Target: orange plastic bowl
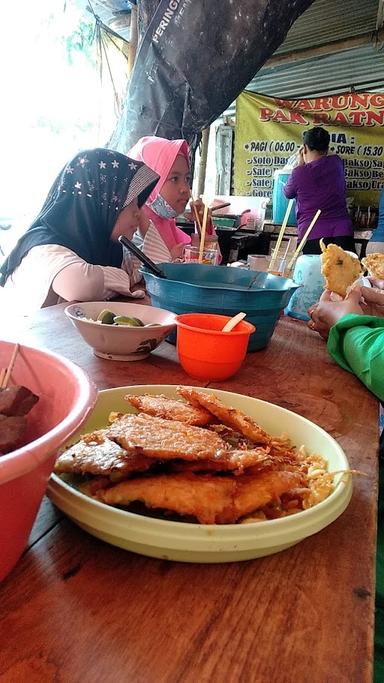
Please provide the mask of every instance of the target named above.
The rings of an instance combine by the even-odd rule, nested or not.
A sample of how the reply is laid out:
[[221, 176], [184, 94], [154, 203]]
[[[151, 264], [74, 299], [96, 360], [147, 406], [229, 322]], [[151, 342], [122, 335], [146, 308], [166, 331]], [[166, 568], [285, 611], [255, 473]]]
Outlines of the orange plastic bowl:
[[222, 332], [222, 328], [231, 316], [200, 313], [179, 314], [176, 318], [177, 330], [177, 347], [180, 363], [187, 374], [197, 379], [204, 380], [222, 380], [227, 379], [236, 373], [241, 366], [246, 354], [249, 337], [255, 330], [255, 326], [243, 320], [230, 332]]
[[[39, 400], [28, 415], [28, 432], [25, 439], [25, 445], [0, 457], [0, 582], [13, 567], [24, 550], [53, 468], [58, 449], [81, 425], [94, 405], [97, 395], [96, 389], [84, 371], [70, 361], [54, 353], [21, 345], [12, 371], [10, 384], [23, 384], [39, 396]], [[0, 367], [8, 366], [15, 345], [0, 340]]]

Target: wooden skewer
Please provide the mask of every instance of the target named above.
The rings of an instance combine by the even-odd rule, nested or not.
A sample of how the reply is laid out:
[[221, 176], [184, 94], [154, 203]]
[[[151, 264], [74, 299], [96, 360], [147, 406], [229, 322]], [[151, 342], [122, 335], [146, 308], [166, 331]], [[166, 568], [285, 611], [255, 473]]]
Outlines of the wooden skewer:
[[7, 388], [8, 382], [10, 378], [16, 360], [17, 354], [19, 350], [20, 345], [17, 343], [14, 348], [10, 362], [7, 368], [3, 368], [1, 372], [0, 379], [1, 379], [0, 383], [0, 387], [3, 389]]

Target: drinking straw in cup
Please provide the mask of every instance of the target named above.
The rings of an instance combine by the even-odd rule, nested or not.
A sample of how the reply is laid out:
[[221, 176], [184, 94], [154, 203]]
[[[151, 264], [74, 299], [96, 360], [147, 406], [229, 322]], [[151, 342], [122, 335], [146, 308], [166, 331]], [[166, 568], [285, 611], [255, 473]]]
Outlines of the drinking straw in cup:
[[208, 210], [208, 202], [206, 196], [204, 199], [204, 206], [203, 221], [201, 231], [200, 239], [199, 262], [200, 263], [202, 263], [203, 258], [203, 254], [205, 243], [206, 230], [207, 226]]
[[321, 213], [321, 209], [318, 209], [306, 231], [301, 241], [295, 251], [289, 263], [286, 270], [291, 271], [296, 260], [300, 252], [304, 246], [311, 231]]
[[201, 227], [200, 217], [195, 204], [195, 201], [192, 196], [191, 201], [191, 203], [193, 211], [195, 218], [197, 230], [199, 235], [201, 235], [202, 225]]
[[273, 250], [269, 268], [268, 270], [275, 270], [275, 261], [277, 257], [282, 240], [287, 224], [292, 207], [293, 203], [293, 199], [290, 199], [288, 203], [287, 207], [281, 228], [277, 239], [276, 244]]

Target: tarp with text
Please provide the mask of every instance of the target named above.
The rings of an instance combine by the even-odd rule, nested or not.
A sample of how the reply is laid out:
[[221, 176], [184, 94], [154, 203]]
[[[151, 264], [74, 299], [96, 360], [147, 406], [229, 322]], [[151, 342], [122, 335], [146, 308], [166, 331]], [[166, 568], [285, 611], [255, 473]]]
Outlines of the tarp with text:
[[221, 115], [247, 85], [256, 73], [282, 42], [294, 21], [312, 4], [313, 0], [243, 0], [239, 3], [230, 0], [160, 0], [139, 46], [127, 93], [124, 110], [109, 145], [125, 153], [143, 135], [156, 135], [168, 138], [184, 138], [190, 142], [195, 142], [201, 131]]
[[347, 194], [354, 198], [356, 205], [377, 205], [379, 192], [384, 183], [384, 93], [350, 93], [299, 100], [287, 100], [266, 97], [245, 91], [237, 98], [234, 167], [235, 194], [243, 195], [272, 196], [274, 170], [282, 168], [302, 143], [302, 133], [315, 125], [324, 125], [331, 136], [330, 153], [335, 153], [344, 158], [347, 189]]

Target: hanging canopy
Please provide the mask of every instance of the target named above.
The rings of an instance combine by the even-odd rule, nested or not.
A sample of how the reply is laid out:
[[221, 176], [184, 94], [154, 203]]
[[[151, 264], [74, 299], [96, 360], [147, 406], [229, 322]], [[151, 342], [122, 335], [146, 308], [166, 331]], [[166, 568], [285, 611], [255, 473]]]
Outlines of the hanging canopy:
[[228, 107], [282, 42], [295, 20], [314, 0], [223, 0], [219, 2], [210, 0], [160, 0], [145, 33], [136, 57], [123, 112], [115, 132], [110, 142], [110, 146], [125, 152], [142, 136], [152, 134], [172, 139], [183, 138], [190, 142]]

